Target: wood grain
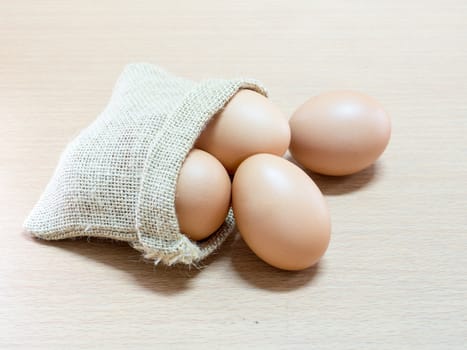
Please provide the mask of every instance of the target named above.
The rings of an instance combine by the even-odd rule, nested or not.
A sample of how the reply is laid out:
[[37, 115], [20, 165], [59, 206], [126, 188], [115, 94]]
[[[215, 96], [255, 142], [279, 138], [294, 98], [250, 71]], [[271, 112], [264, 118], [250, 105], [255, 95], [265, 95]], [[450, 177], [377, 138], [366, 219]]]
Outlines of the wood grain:
[[[467, 336], [467, 5], [465, 1], [284, 1], [85, 1], [0, 1], [0, 232], [0, 348], [43, 349], [107, 348], [118, 349], [174, 348], [363, 349], [465, 349]], [[63, 147], [104, 108], [115, 80], [126, 62], [153, 62], [188, 78], [251, 76], [264, 81], [273, 99], [288, 115], [310, 95], [328, 90], [347, 88], [365, 92], [382, 101], [393, 119], [393, 138], [385, 154], [372, 168], [344, 179], [312, 175], [325, 194], [332, 212], [333, 234], [329, 251], [317, 267], [298, 273], [280, 272], [259, 261], [236, 235], [200, 270], [158, 267], [142, 262], [138, 253], [125, 244], [94, 240], [74, 240], [48, 243], [35, 240], [22, 232], [21, 224], [39, 196], [52, 173]]]

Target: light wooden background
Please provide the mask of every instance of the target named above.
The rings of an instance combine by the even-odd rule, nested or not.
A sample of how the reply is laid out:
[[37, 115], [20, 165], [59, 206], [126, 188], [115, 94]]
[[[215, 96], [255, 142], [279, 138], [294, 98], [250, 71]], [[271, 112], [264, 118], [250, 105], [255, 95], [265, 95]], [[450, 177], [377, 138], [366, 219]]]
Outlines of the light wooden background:
[[[333, 349], [467, 349], [467, 1], [427, 1], [244, 1], [0, 1], [0, 348], [45, 349], [105, 348], [122, 349], [204, 348]], [[156, 268], [140, 260], [139, 254], [124, 244], [85, 240], [42, 243], [22, 232], [21, 224], [49, 180], [63, 147], [101, 111], [108, 99], [115, 80], [127, 62], [150, 61], [188, 78], [251, 76], [264, 81], [273, 99], [288, 115], [308, 97], [326, 90], [346, 88], [365, 92], [380, 100], [393, 117], [393, 135], [389, 148], [375, 166], [355, 176], [339, 178], [314, 177], [329, 202], [333, 221], [332, 242], [319, 267], [298, 273], [282, 272], [265, 265], [254, 256], [236, 235], [199, 271], [180, 268]]]

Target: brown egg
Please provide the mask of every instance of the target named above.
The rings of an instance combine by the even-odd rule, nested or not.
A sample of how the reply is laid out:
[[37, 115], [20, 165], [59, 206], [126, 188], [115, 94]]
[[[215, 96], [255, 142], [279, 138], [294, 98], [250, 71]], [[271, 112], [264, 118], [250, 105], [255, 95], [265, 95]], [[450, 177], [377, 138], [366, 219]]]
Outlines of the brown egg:
[[180, 229], [180, 231], [193, 240], [200, 240], [207, 237], [222, 225], [227, 215], [230, 204], [231, 190], [231, 184], [230, 179], [226, 171], [222, 165], [215, 157], [204, 151], [197, 149], [193, 149], [188, 155], [182, 166], [177, 182], [175, 206]]
[[209, 122], [197, 141], [196, 147], [204, 150], [212, 154], [222, 163], [229, 173], [233, 173], [242, 161], [253, 154], [264, 153], [283, 155], [288, 148], [290, 141], [290, 130], [287, 119], [275, 105], [262, 95], [254, 91], [245, 89], [238, 92], [229, 102], [222, 111]]
[[283, 158], [268, 154], [257, 154], [242, 162], [235, 174], [232, 187], [232, 205], [237, 224], [238, 230], [248, 246], [263, 260], [271, 265], [281, 269], [290, 270], [300, 270], [314, 265], [326, 251], [330, 238], [330, 218], [327, 206], [319, 189], [307, 174], [297, 166]]
[[384, 151], [389, 141], [391, 130], [390, 119], [379, 103], [370, 97], [356, 92], [348, 91], [336, 91], [322, 94], [306, 101], [293, 115], [290, 121], [292, 135], [290, 147], [290, 152], [299, 163], [310, 170], [327, 175], [348, 175], [359, 171], [371, 165]]

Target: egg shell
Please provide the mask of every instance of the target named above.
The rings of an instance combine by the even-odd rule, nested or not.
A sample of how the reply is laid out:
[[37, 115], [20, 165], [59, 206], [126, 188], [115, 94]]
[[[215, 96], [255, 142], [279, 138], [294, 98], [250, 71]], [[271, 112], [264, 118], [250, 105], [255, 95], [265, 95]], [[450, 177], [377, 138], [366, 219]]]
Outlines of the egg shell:
[[213, 156], [206, 152], [198, 149], [193, 149], [188, 155], [183, 164], [177, 180], [175, 207], [179, 225], [180, 231], [193, 240], [200, 240], [206, 238], [222, 225], [227, 215], [230, 206], [231, 190], [231, 184], [229, 176], [222, 164]]
[[239, 232], [248, 246], [263, 260], [271, 265], [281, 269], [290, 270], [302, 270], [315, 264], [325, 252], [328, 246], [330, 238], [331, 225], [329, 212], [323, 196], [319, 189], [307, 174], [294, 164], [278, 156], [267, 154], [261, 154], [253, 156], [242, 162], [235, 174], [232, 186], [232, 205]]
[[196, 147], [204, 150], [212, 154], [222, 163], [229, 173], [233, 174], [240, 163], [249, 156], [259, 153], [268, 153], [282, 155], [287, 151], [290, 141], [290, 129], [287, 118], [283, 114], [268, 98], [252, 90], [245, 89], [238, 92], [226, 105], [224, 109], [209, 122], [205, 129], [197, 140]]
[[391, 132], [391, 126], [389, 116], [378, 102], [369, 96], [360, 93], [349, 91], [333, 91], [316, 96], [310, 99], [297, 109], [290, 120], [290, 124], [292, 135], [290, 149], [292, 156], [302, 165], [306, 168], [316, 172], [328, 175], [347, 175], [358, 172], [372, 164], [383, 152], [388, 144]]

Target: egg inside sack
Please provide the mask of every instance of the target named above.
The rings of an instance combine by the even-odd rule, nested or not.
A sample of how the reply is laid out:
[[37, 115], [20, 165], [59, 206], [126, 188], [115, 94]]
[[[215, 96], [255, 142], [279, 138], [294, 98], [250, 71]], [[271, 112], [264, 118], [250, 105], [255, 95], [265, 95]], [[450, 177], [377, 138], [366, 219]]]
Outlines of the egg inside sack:
[[283, 114], [268, 98], [252, 90], [243, 89], [236, 94], [217, 115], [213, 117], [199, 137], [195, 146], [212, 154], [222, 163], [229, 173], [233, 174], [240, 163], [249, 156], [259, 153], [266, 153], [282, 155], [287, 151], [290, 141], [290, 129], [287, 118]]
[[232, 205], [239, 232], [246, 243], [256, 255], [269, 264], [278, 268], [288, 270], [302, 270], [315, 264], [324, 254], [329, 244], [331, 227], [329, 211], [322, 194], [319, 189], [307, 174], [301, 169], [285, 159], [278, 156], [267, 154], [259, 154], [250, 157], [240, 164], [234, 176], [232, 187]]
[[229, 176], [222, 164], [213, 156], [206, 152], [198, 149], [193, 149], [188, 155], [183, 164], [178, 177], [176, 191], [175, 205], [180, 231], [193, 240], [201, 240], [209, 236], [222, 225], [227, 215], [230, 206], [231, 190], [231, 184]]
[[377, 101], [367, 95], [350, 91], [334, 91], [315, 96], [307, 101], [295, 112], [290, 120], [290, 125], [292, 134], [290, 148], [291, 155], [303, 166], [313, 171], [328, 175], [347, 175], [355, 173], [371, 165], [383, 152], [388, 144], [391, 132], [390, 118]]

